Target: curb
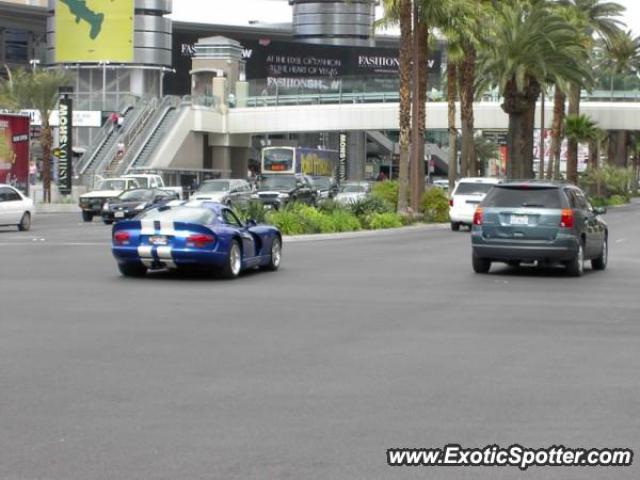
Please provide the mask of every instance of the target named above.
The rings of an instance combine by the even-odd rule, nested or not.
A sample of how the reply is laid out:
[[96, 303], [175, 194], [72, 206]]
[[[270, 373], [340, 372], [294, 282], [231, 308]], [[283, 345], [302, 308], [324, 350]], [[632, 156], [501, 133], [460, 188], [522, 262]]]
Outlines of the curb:
[[405, 233], [426, 231], [445, 230], [449, 229], [449, 223], [441, 223], [439, 224], [425, 224], [415, 225], [397, 228], [373, 230], [368, 230], [349, 232], [337, 233], [319, 234], [287, 235], [283, 236], [283, 243], [291, 243], [317, 241], [325, 241], [362, 238], [371, 237], [391, 236]]

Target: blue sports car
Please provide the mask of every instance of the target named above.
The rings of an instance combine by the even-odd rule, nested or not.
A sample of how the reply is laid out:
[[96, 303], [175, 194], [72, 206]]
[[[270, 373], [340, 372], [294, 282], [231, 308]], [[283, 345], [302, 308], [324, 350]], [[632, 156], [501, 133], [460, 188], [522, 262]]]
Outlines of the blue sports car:
[[143, 276], [149, 270], [165, 268], [183, 270], [202, 270], [221, 273], [225, 278], [235, 278], [244, 270], [258, 267], [276, 271], [280, 266], [282, 251], [282, 239], [280, 231], [273, 226], [256, 224], [252, 219], [246, 223], [241, 222], [231, 209], [219, 203], [207, 202], [179, 202], [145, 211], [133, 220], [121, 221], [114, 225], [112, 232], [112, 253], [117, 261], [120, 272], [125, 276]]

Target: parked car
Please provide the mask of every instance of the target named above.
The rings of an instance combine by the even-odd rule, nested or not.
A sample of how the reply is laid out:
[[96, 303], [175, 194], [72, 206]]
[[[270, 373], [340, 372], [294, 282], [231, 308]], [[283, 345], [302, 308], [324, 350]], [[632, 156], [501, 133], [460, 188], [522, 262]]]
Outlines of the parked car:
[[315, 205], [317, 199], [315, 190], [303, 175], [286, 175], [271, 175], [263, 176], [258, 187], [257, 192], [252, 195], [253, 199], [260, 200], [266, 208], [271, 208], [278, 209], [290, 202], [299, 202], [311, 205]]
[[18, 230], [27, 232], [30, 228], [34, 213], [34, 204], [32, 200], [24, 195], [18, 190], [10, 185], [0, 184], [0, 226], [17, 226]]
[[322, 200], [334, 198], [338, 192], [338, 187], [336, 182], [333, 177], [320, 176], [313, 176], [312, 178], [315, 185], [318, 191], [318, 199]]
[[91, 222], [94, 216], [101, 215], [104, 205], [108, 200], [116, 198], [123, 192], [128, 190], [140, 188], [138, 181], [133, 178], [122, 178], [103, 179], [98, 183], [96, 189], [80, 196], [79, 201], [79, 205], [82, 211], [82, 219], [86, 222]]
[[241, 205], [246, 205], [250, 200], [252, 192], [252, 188], [247, 180], [239, 179], [214, 179], [205, 181], [191, 196], [192, 200], [212, 201], [224, 204], [228, 206]]
[[128, 174], [121, 177], [124, 178], [133, 178], [140, 184], [140, 188], [151, 189], [159, 189], [171, 191], [177, 194], [180, 199], [184, 198], [184, 189], [180, 186], [167, 186], [164, 181], [161, 175], [155, 174]]
[[201, 270], [220, 273], [227, 278], [235, 278], [244, 270], [258, 267], [270, 270], [278, 270], [282, 256], [282, 239], [280, 231], [274, 226], [257, 224], [253, 219], [243, 224], [228, 206], [217, 203], [196, 201], [173, 206], [163, 206], [146, 210], [137, 219], [118, 222], [114, 225], [112, 233], [112, 252], [123, 276], [144, 276], [148, 270], [163, 269]]
[[495, 178], [491, 178], [480, 177], [476, 178], [462, 178], [456, 184], [451, 194], [449, 201], [449, 214], [451, 226], [451, 230], [458, 231], [461, 225], [466, 225], [471, 227], [475, 209], [494, 185], [498, 184], [502, 180]]
[[342, 204], [347, 204], [356, 202], [365, 198], [370, 194], [371, 188], [371, 184], [368, 182], [355, 182], [346, 182], [341, 185], [338, 193], [335, 198], [336, 201]]
[[105, 203], [101, 215], [105, 224], [111, 224], [115, 221], [134, 217], [143, 211], [154, 206], [162, 205], [173, 200], [179, 199], [178, 193], [171, 191], [156, 189], [132, 189], [124, 192], [114, 199]]
[[607, 211], [602, 208], [593, 208], [582, 191], [573, 185], [528, 181], [498, 184], [491, 190], [474, 213], [471, 239], [473, 269], [478, 273], [488, 273], [492, 262], [505, 262], [516, 267], [522, 262], [538, 262], [544, 264], [563, 263], [571, 276], [582, 276], [585, 260], [590, 260], [594, 270], [605, 270], [608, 259], [608, 225], [599, 217]]
[[437, 179], [433, 181], [433, 186], [437, 188], [440, 188], [441, 190], [448, 191], [449, 186], [449, 182], [448, 179]]

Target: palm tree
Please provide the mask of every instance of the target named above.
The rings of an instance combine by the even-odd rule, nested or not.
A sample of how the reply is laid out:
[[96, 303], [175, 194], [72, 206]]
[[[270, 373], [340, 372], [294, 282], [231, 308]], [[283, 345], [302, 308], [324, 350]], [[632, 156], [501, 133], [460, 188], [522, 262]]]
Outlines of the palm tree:
[[59, 88], [70, 84], [70, 76], [67, 72], [60, 70], [41, 70], [34, 71], [25, 69], [12, 72], [8, 71], [8, 79], [0, 84], [0, 97], [4, 97], [13, 108], [20, 109], [34, 109], [38, 111], [42, 120], [42, 127], [39, 141], [43, 152], [43, 193], [45, 202], [50, 202], [51, 198], [50, 175], [50, 155], [52, 143], [52, 131], [49, 121], [50, 114], [56, 107], [59, 97]]
[[535, 105], [542, 86], [550, 79], [557, 81], [566, 79], [579, 85], [590, 76], [586, 68], [586, 57], [572, 26], [550, 9], [546, 2], [517, 2], [512, 5], [503, 5], [496, 8], [493, 29], [493, 35], [486, 40], [481, 59], [481, 72], [496, 83], [504, 99], [502, 108], [509, 116], [508, 151], [507, 175], [511, 178], [533, 178], [533, 136]]
[[[589, 143], [591, 149], [593, 142], [597, 141], [598, 136], [596, 124], [586, 115], [570, 115], [565, 118], [564, 127], [564, 133], [567, 140], [573, 142], [577, 145], [581, 143]], [[570, 165], [567, 165], [567, 178], [577, 178], [577, 171], [575, 172], [569, 171]]]
[[400, 152], [398, 182], [399, 188], [397, 209], [398, 213], [405, 213], [408, 207], [409, 171], [409, 149], [411, 129], [411, 84], [413, 47], [412, 0], [383, 0], [383, 6], [386, 16], [377, 24], [399, 24], [400, 28], [399, 59], [399, 146]]
[[560, 83], [556, 82], [555, 87], [552, 125], [551, 130], [551, 146], [550, 159], [546, 174], [548, 179], [559, 178], [561, 146], [563, 135], [563, 129], [565, 110], [566, 95]]
[[610, 72], [610, 82], [611, 100], [613, 100], [614, 82], [615, 76], [632, 73], [637, 73], [640, 69], [640, 36], [634, 37], [630, 31], [613, 34], [606, 43], [605, 41], [603, 50], [604, 58], [603, 66]]
[[[592, 55], [595, 42], [594, 33], [606, 40], [619, 33], [621, 22], [618, 18], [625, 10], [624, 6], [614, 2], [603, 2], [599, 0], [559, 0], [558, 4], [565, 9], [565, 13], [578, 32], [581, 44], [589, 56]], [[572, 82], [569, 89], [569, 99], [568, 114], [578, 115], [580, 110], [580, 100], [581, 82]], [[577, 172], [577, 145], [573, 140], [568, 142], [567, 157], [567, 177], [569, 181], [576, 182], [578, 178], [572, 178], [568, 172]]]

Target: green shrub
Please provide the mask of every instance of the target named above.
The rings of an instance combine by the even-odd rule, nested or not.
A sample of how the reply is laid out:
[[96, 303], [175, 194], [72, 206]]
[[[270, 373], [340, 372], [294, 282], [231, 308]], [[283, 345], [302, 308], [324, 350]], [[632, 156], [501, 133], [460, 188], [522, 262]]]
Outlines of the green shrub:
[[366, 216], [375, 213], [389, 213], [394, 211], [394, 207], [382, 198], [378, 196], [369, 196], [349, 204], [349, 208], [352, 213], [357, 216], [360, 217]]
[[326, 199], [318, 202], [318, 209], [325, 213], [331, 213], [337, 210], [343, 211], [347, 211], [347, 207], [336, 201], [332, 199]]
[[588, 170], [580, 179], [580, 186], [591, 196], [598, 198], [607, 198], [616, 195], [627, 197], [634, 186], [633, 169], [614, 167], [607, 165], [601, 168]]
[[336, 209], [330, 214], [330, 218], [335, 232], [357, 231], [361, 229], [361, 224], [359, 219], [353, 214], [343, 210]]
[[266, 219], [266, 211], [261, 201], [252, 200], [245, 206], [238, 206], [233, 208], [238, 214], [242, 220], [246, 222], [247, 220], [252, 219], [259, 223], [264, 223]]
[[398, 198], [398, 190], [399, 186], [397, 181], [384, 181], [382, 182], [377, 182], [373, 184], [372, 189], [371, 196], [379, 198], [385, 201], [393, 207], [397, 206]]
[[299, 220], [298, 216], [293, 212], [285, 210], [280, 211], [271, 211], [266, 214], [266, 222], [275, 226], [285, 235], [296, 235], [305, 233], [303, 224]]
[[607, 206], [616, 206], [625, 204], [629, 202], [629, 197], [627, 196], [617, 195], [613, 195], [608, 199], [607, 200]]
[[374, 213], [367, 216], [365, 219], [366, 226], [370, 229], [378, 229], [397, 228], [403, 226], [402, 217], [396, 213]]
[[442, 189], [436, 188], [429, 188], [424, 192], [420, 206], [420, 210], [424, 215], [425, 222], [436, 223], [445, 223], [449, 221], [449, 203], [447, 195]]

